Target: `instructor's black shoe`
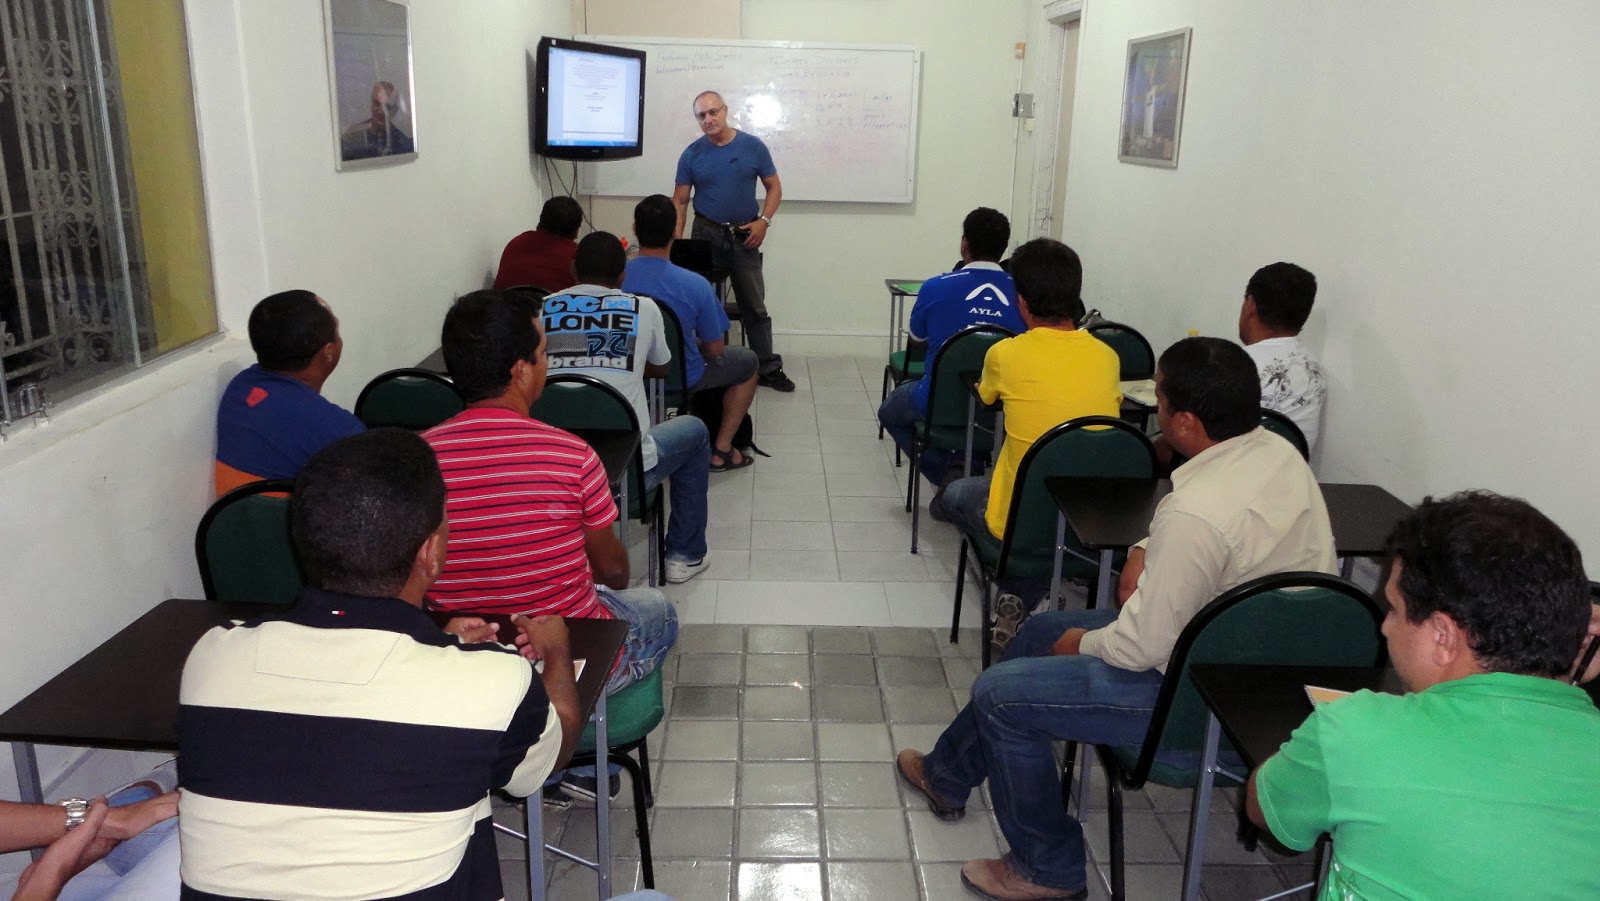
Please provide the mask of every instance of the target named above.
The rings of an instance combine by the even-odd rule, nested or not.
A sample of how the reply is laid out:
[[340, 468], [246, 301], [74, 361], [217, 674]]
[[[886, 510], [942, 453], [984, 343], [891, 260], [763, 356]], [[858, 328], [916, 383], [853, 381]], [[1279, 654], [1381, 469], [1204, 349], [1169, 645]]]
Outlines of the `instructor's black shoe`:
[[758, 379], [759, 386], [771, 388], [784, 393], [789, 393], [796, 390], [796, 384], [780, 369], [761, 374]]

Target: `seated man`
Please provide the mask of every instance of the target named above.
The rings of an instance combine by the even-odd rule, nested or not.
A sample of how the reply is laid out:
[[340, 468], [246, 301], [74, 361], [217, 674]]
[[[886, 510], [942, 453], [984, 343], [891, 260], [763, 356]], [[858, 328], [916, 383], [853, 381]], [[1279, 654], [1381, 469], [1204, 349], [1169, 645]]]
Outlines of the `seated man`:
[[409, 897], [495, 900], [503, 897], [489, 800], [493, 788], [527, 796], [568, 756], [582, 728], [565, 625], [555, 616], [517, 622], [533, 655], [545, 661], [542, 677], [513, 649], [491, 642], [463, 645], [422, 610], [427, 592], [446, 562], [445, 484], [433, 454], [423, 439], [400, 429], [379, 429], [334, 443], [313, 457], [296, 481], [289, 511], [291, 534], [309, 580], [294, 609], [208, 631], [191, 652], [182, 675], [179, 719], [182, 869], [185, 897], [366, 899]]
[[1248, 816], [1292, 849], [1308, 850], [1324, 832], [1333, 836], [1333, 856], [1322, 899], [1600, 898], [1600, 865], [1593, 859], [1600, 833], [1600, 713], [1584, 691], [1567, 683], [1591, 614], [1590, 592], [1579, 549], [1558, 526], [1525, 502], [1484, 492], [1466, 492], [1423, 504], [1398, 525], [1390, 539], [1392, 567], [1384, 590], [1391, 609], [1382, 626], [1390, 657], [1408, 695], [1363, 692], [1320, 705], [1282, 748], [1252, 774], [1247, 793]]
[[666, 579], [672, 584], [685, 582], [704, 571], [708, 564], [706, 537], [708, 475], [710, 463], [709, 435], [704, 421], [692, 416], [678, 416], [652, 426], [644, 379], [665, 377], [671, 356], [659, 307], [654, 302], [620, 291], [627, 256], [616, 236], [596, 231], [581, 240], [574, 267], [581, 284], [544, 300], [543, 323], [548, 343], [549, 369], [557, 374], [570, 373], [591, 376], [615, 388], [632, 405], [643, 433], [641, 447], [647, 492], [668, 481], [670, 507], [665, 544]]
[[536, 304], [490, 291], [478, 291], [459, 297], [445, 317], [442, 335], [443, 356], [468, 409], [423, 434], [438, 456], [446, 486], [450, 552], [430, 595], [435, 608], [510, 614], [520, 613], [627, 620], [630, 632], [606, 688], [613, 692], [653, 672], [676, 641], [676, 611], [660, 592], [649, 588], [629, 589], [629, 556], [610, 526], [618, 517], [605, 472], [595, 451], [576, 436], [532, 419], [528, 412], [544, 389], [548, 361]]
[[749, 410], [756, 391], [759, 361], [754, 351], [745, 347], [727, 347], [724, 337], [731, 323], [709, 282], [700, 275], [670, 262], [670, 248], [676, 223], [677, 209], [666, 195], [653, 195], [642, 200], [635, 208], [634, 227], [640, 246], [638, 257], [627, 263], [621, 289], [665, 303], [675, 314], [682, 328], [686, 384], [693, 391], [724, 388], [720, 429], [713, 438], [710, 470], [714, 472], [743, 467], [755, 462], [732, 445], [735, 434]]
[[998, 538], [1004, 535], [1016, 473], [1022, 459], [1035, 440], [1051, 428], [1075, 418], [1093, 415], [1117, 415], [1120, 408], [1120, 362], [1113, 349], [1073, 325], [1084, 309], [1080, 298], [1082, 267], [1077, 254], [1060, 242], [1042, 238], [1025, 243], [1011, 259], [1025, 333], [996, 343], [986, 355], [978, 391], [985, 403], [1003, 403], [1005, 436], [998, 463], [990, 475], [955, 480], [930, 503], [930, 514], [972, 534], [985, 529]]
[[1083, 829], [1063, 808], [1053, 740], [1137, 745], [1144, 740], [1167, 662], [1181, 632], [1197, 612], [1222, 592], [1258, 576], [1297, 570], [1334, 571], [1334, 543], [1321, 492], [1307, 464], [1291, 446], [1259, 426], [1258, 387], [1253, 365], [1239, 346], [1220, 339], [1191, 337], [1175, 344], [1161, 356], [1157, 371], [1158, 418], [1175, 446], [1192, 459], [1175, 474], [1173, 490], [1156, 509], [1145, 548], [1129, 556], [1135, 587], [1120, 609], [1037, 613], [1026, 622], [1000, 662], [976, 678], [969, 703], [926, 756], [916, 750], [901, 750], [896, 763], [902, 778], [924, 795], [934, 813], [946, 821], [961, 817], [970, 791], [988, 779], [996, 817], [1012, 851], [1004, 858], [972, 860], [962, 868], [963, 882], [986, 899], [1063, 899], [1087, 897]]
[[528, 284], [552, 292], [564, 290], [575, 283], [571, 265], [577, 249], [576, 237], [583, 222], [583, 210], [576, 200], [566, 195], [548, 198], [544, 204], [535, 230], [523, 232], [508, 243], [502, 253], [494, 284], [496, 291]]
[[[965, 216], [960, 247], [962, 265], [955, 270], [926, 280], [919, 290], [910, 315], [907, 352], [923, 349], [929, 368], [940, 348], [957, 332], [974, 325], [998, 325], [1020, 335], [1027, 328], [1017, 304], [1013, 278], [998, 263], [1009, 243], [1010, 231], [1008, 219], [996, 210], [979, 207]], [[905, 455], [910, 453], [914, 424], [927, 416], [931, 378], [926, 376], [900, 384], [881, 404], [877, 418]], [[936, 449], [925, 450], [919, 463], [922, 474], [936, 485], [945, 485], [954, 454]]]
[[179, 847], [175, 820], [178, 805], [173, 764], [165, 764], [145, 779], [98, 799], [69, 798], [56, 804], [28, 804], [0, 801], [0, 854], [49, 846], [20, 876], [13, 901], [49, 901], [58, 897], [78, 901], [176, 897], [179, 891], [178, 874]]
[[364, 426], [355, 416], [320, 396], [322, 387], [339, 363], [343, 345], [338, 321], [326, 303], [310, 291], [291, 290], [266, 297], [253, 308], [248, 323], [249, 339], [259, 361], [234, 377], [222, 395], [218, 408], [215, 486], [218, 496], [245, 483], [268, 479], [293, 479], [311, 455], [337, 439], [362, 431]]
[[1314, 275], [1300, 266], [1280, 261], [1257, 270], [1248, 283], [1239, 318], [1239, 339], [1257, 366], [1261, 388], [1261, 406], [1289, 417], [1300, 429], [1312, 451], [1316, 448], [1327, 387], [1321, 367], [1298, 336], [1311, 312], [1317, 289]]

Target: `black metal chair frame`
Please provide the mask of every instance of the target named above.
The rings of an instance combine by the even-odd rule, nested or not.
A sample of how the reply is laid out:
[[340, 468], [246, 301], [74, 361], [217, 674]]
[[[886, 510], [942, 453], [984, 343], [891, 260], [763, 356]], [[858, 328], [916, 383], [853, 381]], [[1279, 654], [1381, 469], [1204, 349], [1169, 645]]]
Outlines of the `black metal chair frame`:
[[213, 522], [230, 506], [249, 497], [270, 493], [292, 494], [293, 482], [286, 480], [263, 480], [242, 485], [229, 491], [213, 502], [202, 517], [196, 529], [194, 547], [198, 567], [200, 572], [204, 597], [208, 600], [218, 600], [206, 545], [206, 539]]
[[[663, 316], [664, 323], [669, 320], [675, 328], [679, 339], [677, 345], [671, 348], [674, 358], [667, 364], [676, 372], [678, 384], [682, 387], [679, 402], [672, 412], [676, 415], [687, 415], [691, 390], [686, 377], [687, 367], [684, 350], [690, 338], [685, 332], [680, 321], [675, 312], [667, 303], [651, 298]], [[669, 390], [665, 379], [653, 380], [656, 396], [653, 412], [659, 422], [667, 419], [666, 398]]]
[[[986, 669], [990, 666], [992, 633], [991, 611], [993, 590], [998, 579], [1004, 576], [1015, 544], [1015, 531], [1023, 498], [1021, 489], [1036, 458], [1052, 442], [1072, 432], [1092, 427], [1105, 426], [1137, 437], [1150, 456], [1153, 473], [1156, 464], [1155, 451], [1149, 438], [1138, 428], [1117, 417], [1109, 416], [1088, 416], [1077, 418], [1053, 427], [1038, 438], [1028, 449], [1019, 464], [1007, 513], [1005, 533], [1001, 539], [1001, 548], [993, 574], [987, 571], [979, 554], [974, 550], [971, 554], [977, 566], [982, 587], [980, 620], [982, 625], [982, 666]], [[971, 541], [963, 534], [958, 565], [950, 641], [958, 644], [960, 616], [963, 598], [967, 564]]]
[[363, 413], [369, 397], [373, 392], [389, 382], [402, 378], [414, 378], [438, 384], [448, 388], [453, 393], [457, 393], [453, 381], [445, 375], [425, 369], [409, 367], [389, 370], [376, 376], [365, 385], [357, 398], [353, 412], [356, 417], [366, 423]]

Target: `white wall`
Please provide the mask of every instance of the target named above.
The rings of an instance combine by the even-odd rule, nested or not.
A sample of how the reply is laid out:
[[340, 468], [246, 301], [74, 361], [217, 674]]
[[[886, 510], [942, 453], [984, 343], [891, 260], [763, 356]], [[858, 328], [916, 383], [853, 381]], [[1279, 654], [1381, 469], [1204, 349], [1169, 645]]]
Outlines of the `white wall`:
[[[1144, 329], [1159, 349], [1194, 328], [1232, 338], [1244, 285], [1254, 268], [1279, 259], [1302, 263], [1318, 275], [1321, 292], [1305, 337], [1322, 358], [1331, 385], [1318, 468], [1324, 480], [1375, 481], [1407, 499], [1480, 486], [1525, 496], [1567, 528], [1592, 555], [1600, 555], [1600, 520], [1589, 473], [1600, 410], [1594, 391], [1595, 286], [1600, 280], [1600, 174], [1595, 165], [1600, 139], [1600, 74], [1591, 43], [1600, 30], [1600, 5], [1577, 0], [1509, 6], [1477, 0], [1446, 5], [1256, 0], [1094, 0], [1085, 11], [1065, 232], [1086, 263], [1086, 299]], [[1115, 151], [1127, 40], [1184, 26], [1194, 27], [1179, 167], [1172, 171], [1117, 163]]]
[[[268, 291], [307, 286], [325, 296], [342, 319], [345, 360], [327, 387], [331, 398], [348, 406], [367, 379], [387, 368], [411, 364], [435, 348], [444, 309], [454, 294], [484, 285], [507, 238], [534, 222], [541, 197], [527, 148], [525, 53], [542, 33], [569, 33], [571, 8], [564, 0], [475, 0], [470, 17], [448, 0], [411, 0], [421, 157], [412, 165], [340, 174], [334, 171], [321, 0], [194, 0], [187, 5], [221, 319], [240, 336], [251, 305]], [[10, 624], [0, 658], [0, 710], [10, 705], [162, 599], [201, 592], [192, 556], [192, 531], [210, 499], [215, 401], [229, 378], [251, 360], [243, 339], [217, 339], [56, 411], [49, 427], [23, 430], [0, 449], [0, 571], [5, 574], [0, 613]], [[76, 751], [43, 749], [40, 760], [47, 784], [76, 764]], [[15, 797], [8, 753], [0, 752], [0, 797]], [[61, 788], [104, 789], [86, 771], [75, 771]]]

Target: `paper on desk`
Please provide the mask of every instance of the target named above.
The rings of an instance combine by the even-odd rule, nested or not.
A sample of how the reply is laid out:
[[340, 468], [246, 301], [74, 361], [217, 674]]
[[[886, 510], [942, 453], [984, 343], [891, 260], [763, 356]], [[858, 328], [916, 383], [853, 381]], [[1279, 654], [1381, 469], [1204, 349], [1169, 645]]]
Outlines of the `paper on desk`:
[[1146, 406], [1156, 406], [1155, 383], [1153, 379], [1142, 379], [1140, 380], [1122, 381], [1120, 385], [1122, 394], [1129, 399]]
[[1314, 707], [1322, 703], [1333, 701], [1351, 694], [1352, 692], [1310, 685], [1305, 685], [1304, 690], [1309, 700]]
[[[586, 658], [581, 658], [573, 660], [574, 672], [574, 681], [580, 679], [586, 664]], [[534, 667], [542, 676], [544, 669], [544, 660], [539, 660], [534, 663]]]

